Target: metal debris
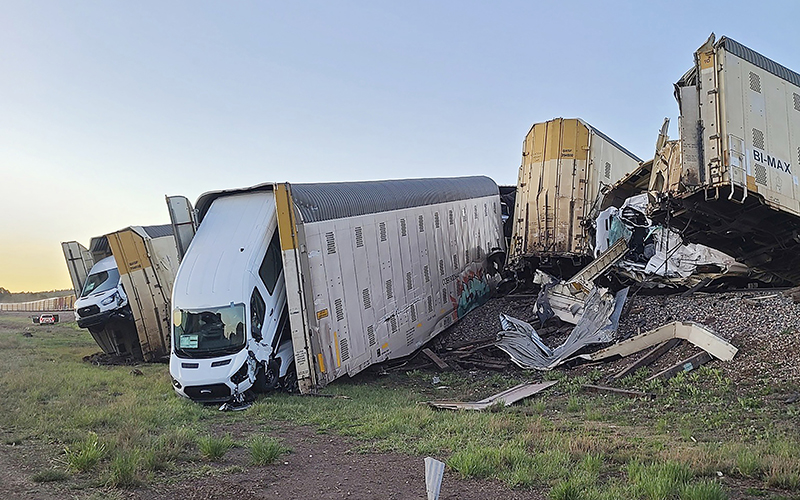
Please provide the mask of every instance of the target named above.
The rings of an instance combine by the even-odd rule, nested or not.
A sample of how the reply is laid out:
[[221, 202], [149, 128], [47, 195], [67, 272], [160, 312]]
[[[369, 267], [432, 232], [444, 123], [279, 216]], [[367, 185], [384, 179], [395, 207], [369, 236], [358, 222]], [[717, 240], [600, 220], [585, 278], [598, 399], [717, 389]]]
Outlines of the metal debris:
[[548, 388], [557, 383], [557, 381], [548, 381], [540, 383], [525, 383], [518, 385], [494, 395], [476, 402], [442, 401], [432, 401], [428, 402], [429, 405], [440, 409], [450, 409], [483, 410], [496, 404], [501, 404], [507, 407], [520, 400], [531, 396]]
[[626, 240], [621, 238], [607, 248], [583, 269], [568, 281], [561, 281], [537, 269], [534, 275], [533, 282], [541, 287], [536, 303], [536, 313], [541, 325], [550, 318], [557, 315], [562, 321], [573, 324], [577, 324], [583, 312], [585, 303], [588, 299], [588, 295], [595, 287], [593, 281], [607, 271], [628, 253], [628, 245]]
[[759, 273], [755, 273], [729, 255], [703, 245], [684, 242], [680, 232], [654, 223], [647, 217], [649, 200], [647, 192], [626, 198], [621, 208], [610, 207], [599, 214], [595, 221], [596, 229], [595, 253], [602, 252], [624, 239], [629, 241], [625, 256], [616, 263], [616, 275], [642, 283], [648, 287], [690, 287], [695, 291], [721, 279], [749, 278], [755, 280], [760, 278]]
[[246, 400], [244, 394], [236, 393], [230, 401], [224, 403], [219, 407], [219, 411], [242, 411], [247, 409], [252, 406], [253, 402]]
[[628, 293], [627, 288], [613, 296], [604, 289], [594, 289], [587, 297], [583, 311], [575, 327], [563, 344], [551, 350], [542, 340], [531, 325], [523, 321], [501, 314], [501, 323], [504, 330], [498, 333], [498, 339], [496, 346], [508, 354], [513, 362], [524, 369], [550, 370], [566, 361], [587, 345], [612, 342], [619, 323], [619, 319]]

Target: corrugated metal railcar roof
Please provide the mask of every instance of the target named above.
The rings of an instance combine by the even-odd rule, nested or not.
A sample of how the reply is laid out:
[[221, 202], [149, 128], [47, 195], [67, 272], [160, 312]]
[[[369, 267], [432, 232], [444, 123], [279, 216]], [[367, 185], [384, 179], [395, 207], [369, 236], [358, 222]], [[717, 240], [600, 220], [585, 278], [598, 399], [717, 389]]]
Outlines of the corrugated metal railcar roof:
[[[304, 222], [315, 222], [426, 205], [455, 201], [472, 198], [496, 195], [500, 192], [495, 182], [490, 178], [483, 176], [467, 177], [390, 180], [326, 183], [290, 184], [293, 201], [300, 212]], [[274, 184], [268, 183], [247, 188], [203, 193], [198, 199], [196, 205], [199, 221], [201, 221], [215, 199], [224, 196], [273, 189]]]
[[173, 233], [173, 229], [171, 224], [162, 224], [164, 225], [142, 226], [142, 228], [146, 234], [152, 238], [157, 238], [167, 236], [171, 236]]
[[407, 208], [495, 195], [499, 193], [498, 187], [492, 179], [482, 176], [473, 177], [393, 180], [357, 182], [307, 184], [295, 184], [291, 186], [292, 199], [302, 216], [304, 222], [315, 222], [396, 210]]
[[717, 42], [716, 46], [724, 48], [726, 51], [739, 57], [774, 75], [800, 87], [800, 74], [797, 73], [768, 58], [730, 38], [724, 36]]
[[598, 129], [590, 124], [579, 118], [578, 118], [585, 126], [598, 135], [603, 138], [632, 159], [640, 163], [643, 161], [640, 158]]
[[110, 254], [110, 248], [107, 237], [105, 236], [95, 237], [91, 238], [89, 248], [90, 252], [95, 253], [106, 253]]

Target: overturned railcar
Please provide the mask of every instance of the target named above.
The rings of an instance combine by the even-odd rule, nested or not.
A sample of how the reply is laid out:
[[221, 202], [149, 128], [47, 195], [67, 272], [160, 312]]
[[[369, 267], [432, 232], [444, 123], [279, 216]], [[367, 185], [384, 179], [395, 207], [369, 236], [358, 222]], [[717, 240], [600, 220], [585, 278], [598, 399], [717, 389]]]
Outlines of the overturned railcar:
[[520, 278], [531, 277], [534, 269], [543, 268], [561, 277], [570, 277], [593, 259], [592, 237], [592, 223], [600, 208], [602, 191], [638, 168], [642, 160], [595, 128], [578, 118], [557, 118], [549, 121], [534, 124], [525, 138], [518, 180], [508, 267], [518, 273]]
[[[488, 177], [467, 177], [308, 184], [270, 183], [242, 189], [206, 193], [196, 201], [197, 233], [179, 236], [179, 247], [187, 249], [177, 274], [173, 295], [173, 343], [170, 369], [177, 393], [198, 401], [235, 400], [247, 392], [281, 386], [307, 393], [345, 375], [353, 376], [373, 364], [408, 355], [487, 299], [497, 279], [492, 257], [505, 251], [498, 186]], [[185, 208], [190, 206], [186, 199], [175, 197]], [[214, 315], [225, 324], [214, 328]], [[209, 326], [194, 320], [209, 317]]]
[[695, 52], [695, 65], [675, 84], [675, 94], [680, 110], [680, 141], [667, 143], [655, 158], [649, 190], [658, 198], [653, 218], [680, 230], [685, 239], [721, 250], [751, 267], [766, 271], [786, 280], [800, 283], [800, 185], [797, 166], [800, 161], [800, 75], [727, 37], [715, 41], [714, 34]]

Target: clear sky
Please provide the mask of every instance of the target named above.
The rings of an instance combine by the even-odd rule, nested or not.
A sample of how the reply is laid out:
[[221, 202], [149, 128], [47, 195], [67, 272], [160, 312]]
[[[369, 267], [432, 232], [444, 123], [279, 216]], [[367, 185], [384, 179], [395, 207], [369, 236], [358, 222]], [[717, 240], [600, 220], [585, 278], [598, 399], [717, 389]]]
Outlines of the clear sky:
[[677, 137], [677, 108], [671, 86], [692, 64], [693, 51], [712, 33], [729, 36], [796, 71], [800, 71], [800, 2], [568, 1], [298, 1], [294, 2], [116, 1], [0, 1], [0, 286], [16, 292], [71, 287], [59, 242], [77, 240], [87, 246], [90, 238], [129, 226], [167, 223], [164, 194], [184, 194], [194, 201], [201, 192], [271, 181], [307, 182], [485, 174], [501, 184], [515, 184], [524, 136], [533, 123], [559, 117], [581, 117], [644, 159], [651, 157], [663, 117], [672, 117], [671, 136]]

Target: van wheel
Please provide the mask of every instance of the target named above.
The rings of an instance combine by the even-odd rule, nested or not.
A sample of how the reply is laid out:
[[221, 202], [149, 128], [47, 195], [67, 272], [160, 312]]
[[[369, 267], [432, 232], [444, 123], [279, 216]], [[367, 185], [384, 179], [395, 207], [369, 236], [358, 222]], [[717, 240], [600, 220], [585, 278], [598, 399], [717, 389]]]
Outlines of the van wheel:
[[265, 371], [263, 365], [259, 364], [256, 373], [255, 381], [252, 388], [255, 392], [264, 393], [266, 388], [266, 378]]
[[274, 367], [267, 363], [260, 363], [258, 366], [254, 388], [258, 392], [265, 393], [276, 389], [278, 382], [278, 376]]
[[293, 394], [299, 393], [299, 388], [296, 371], [294, 364], [292, 364], [289, 368], [284, 378], [283, 383], [283, 387], [284, 391], [288, 393]]

